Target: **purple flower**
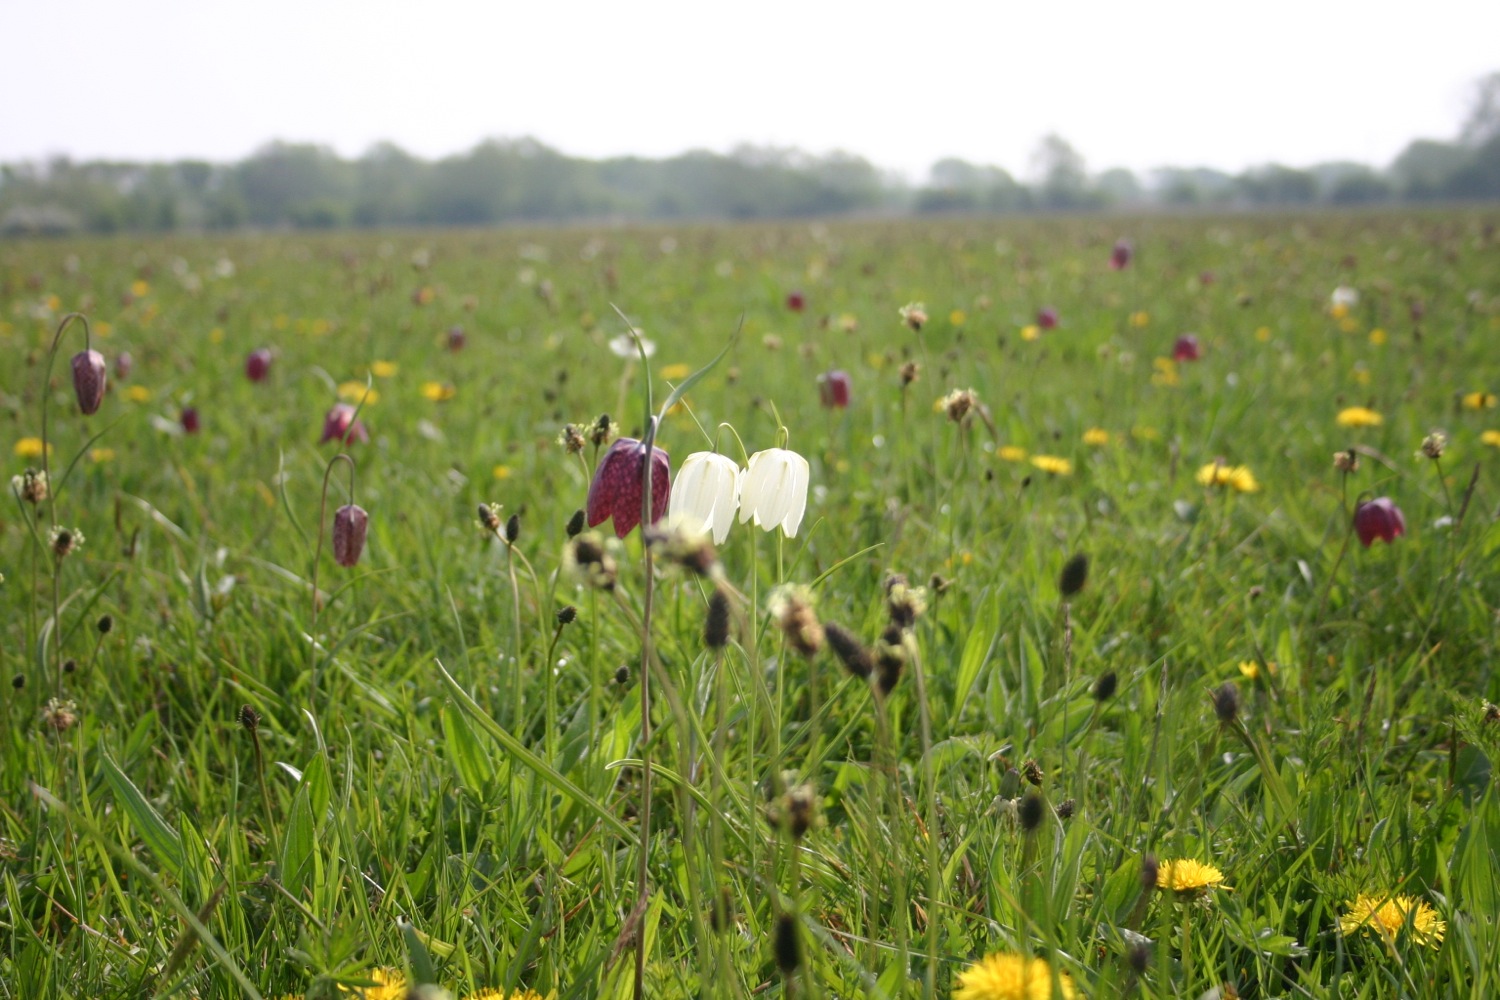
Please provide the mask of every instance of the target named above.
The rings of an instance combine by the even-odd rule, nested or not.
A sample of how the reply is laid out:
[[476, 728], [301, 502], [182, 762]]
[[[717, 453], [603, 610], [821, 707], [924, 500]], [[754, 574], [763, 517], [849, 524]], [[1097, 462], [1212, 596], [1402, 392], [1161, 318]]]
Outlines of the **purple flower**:
[[822, 405], [827, 408], [847, 408], [850, 400], [851, 381], [848, 372], [841, 370], [834, 370], [819, 376], [819, 391]]
[[95, 413], [101, 405], [106, 385], [106, 366], [103, 356], [98, 352], [91, 349], [77, 353], [71, 360], [73, 383], [79, 407], [83, 414], [88, 415]]
[[356, 440], [368, 443], [368, 434], [361, 421], [355, 420], [356, 407], [345, 403], [336, 403], [325, 416], [320, 444], [333, 440], [338, 440], [346, 446]]
[[464, 327], [460, 325], [454, 325], [449, 328], [446, 335], [447, 349], [451, 352], [456, 353], [464, 348], [466, 341], [466, 333]]
[[1122, 238], [1115, 243], [1111, 253], [1109, 265], [1112, 270], [1122, 270], [1129, 265], [1133, 252], [1132, 244], [1127, 240]]
[[800, 291], [791, 291], [786, 297], [785, 301], [787, 309], [796, 312], [801, 312], [805, 309], [806, 302], [804, 294]]
[[118, 378], [122, 380], [127, 379], [133, 368], [133, 356], [128, 352], [122, 352], [116, 357], [115, 364], [115, 373]]
[[1377, 537], [1389, 543], [1393, 542], [1395, 538], [1405, 534], [1406, 529], [1404, 517], [1401, 511], [1389, 497], [1381, 497], [1358, 505], [1354, 517], [1354, 528], [1363, 545], [1368, 548]]
[[247, 357], [245, 367], [245, 374], [250, 381], [258, 383], [262, 381], [267, 377], [272, 360], [271, 351], [267, 348], [260, 348], [250, 353]]
[[1045, 307], [1039, 310], [1036, 319], [1036, 323], [1041, 329], [1048, 330], [1053, 329], [1058, 325], [1059, 319], [1056, 309], [1052, 307]]
[[1174, 360], [1181, 362], [1199, 360], [1201, 356], [1201, 346], [1197, 337], [1192, 334], [1183, 334], [1174, 341], [1173, 356]]
[[[643, 486], [646, 456], [644, 444], [636, 439], [621, 437], [611, 445], [599, 463], [590, 486], [586, 507], [588, 526], [593, 527], [612, 517], [617, 537], [623, 538], [640, 523], [643, 504]], [[652, 466], [652, 523], [658, 520], [667, 512], [670, 487], [670, 469], [668, 453], [659, 448], [653, 448], [651, 456]]]
[[335, 559], [338, 564], [345, 567], [352, 567], [358, 563], [366, 540], [368, 516], [364, 509], [355, 504], [347, 504], [336, 509], [333, 525], [333, 550]]
[[194, 407], [186, 407], [181, 410], [180, 417], [180, 422], [183, 429], [187, 434], [195, 434], [199, 432], [200, 428], [200, 418], [198, 410]]

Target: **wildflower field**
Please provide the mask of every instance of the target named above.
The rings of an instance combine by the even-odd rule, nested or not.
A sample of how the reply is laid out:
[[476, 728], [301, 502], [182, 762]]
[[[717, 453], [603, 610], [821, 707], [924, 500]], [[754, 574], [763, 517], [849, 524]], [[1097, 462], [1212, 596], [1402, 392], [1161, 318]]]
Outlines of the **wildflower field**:
[[960, 997], [1489, 997], [1500, 994], [1500, 810], [1491, 767], [1500, 752], [1500, 472], [1500, 215], [1477, 212], [592, 229], [0, 243], [0, 440], [12, 488], [0, 524], [0, 997]]

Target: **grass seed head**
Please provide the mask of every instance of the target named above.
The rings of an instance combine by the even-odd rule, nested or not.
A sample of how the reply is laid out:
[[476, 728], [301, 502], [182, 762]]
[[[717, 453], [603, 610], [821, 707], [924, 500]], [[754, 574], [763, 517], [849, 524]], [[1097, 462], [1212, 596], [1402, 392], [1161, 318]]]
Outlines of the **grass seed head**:
[[1083, 589], [1088, 580], [1089, 561], [1087, 555], [1083, 553], [1077, 553], [1069, 559], [1063, 568], [1060, 575], [1059, 586], [1061, 594], [1065, 599], [1073, 597]]
[[774, 933], [774, 956], [778, 968], [784, 976], [790, 976], [801, 966], [801, 947], [798, 935], [796, 918], [790, 914], [782, 914], [778, 916]]
[[874, 668], [872, 654], [851, 631], [836, 623], [830, 622], [824, 625], [825, 636], [829, 646], [844, 668], [851, 674], [860, 678], [869, 678]]
[[704, 637], [705, 645], [712, 649], [720, 649], [727, 645], [730, 629], [731, 608], [729, 599], [722, 589], [716, 588], [709, 598], [708, 609], [704, 629]]

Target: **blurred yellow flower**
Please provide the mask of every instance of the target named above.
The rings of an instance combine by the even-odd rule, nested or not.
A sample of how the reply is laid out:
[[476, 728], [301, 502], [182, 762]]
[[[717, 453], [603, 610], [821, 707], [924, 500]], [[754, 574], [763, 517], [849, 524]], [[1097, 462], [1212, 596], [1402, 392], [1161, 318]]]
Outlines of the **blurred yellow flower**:
[[1034, 341], [1040, 338], [1040, 330], [1038, 326], [1034, 324], [1028, 324], [1021, 329], [1020, 334], [1021, 338], [1025, 341]]
[[[16, 441], [14, 448], [14, 454], [19, 457], [28, 459], [41, 457], [43, 450], [43, 443], [40, 437], [25, 437]], [[53, 450], [53, 446], [49, 443], [46, 450], [50, 454]]]
[[1074, 468], [1070, 460], [1060, 457], [1040, 454], [1031, 457], [1031, 464], [1042, 471], [1056, 476], [1067, 476], [1072, 474]]
[[337, 388], [337, 395], [346, 402], [358, 403], [362, 400], [365, 405], [374, 405], [379, 400], [379, 392], [372, 387], [368, 389], [368, 396], [366, 382], [351, 380], [339, 384]]
[[320, 317], [313, 321], [310, 328], [310, 333], [315, 336], [321, 336], [325, 335], [331, 331], [332, 325], [329, 320]]
[[1129, 317], [1129, 325], [1134, 328], [1143, 328], [1149, 324], [1150, 319], [1149, 314], [1143, 310], [1131, 313]]
[[46, 296], [44, 304], [48, 311], [55, 312], [59, 310], [61, 305], [61, 300], [59, 296], [55, 294], [50, 294]]
[[1500, 448], [1500, 430], [1490, 429], [1482, 432], [1480, 436], [1481, 443], [1492, 447]]
[[1026, 460], [1028, 453], [1025, 449], [1018, 446], [1010, 445], [1003, 445], [998, 448], [996, 453], [998, 457], [1005, 461], [1014, 462], [1021, 462]]
[[127, 400], [138, 403], [148, 402], [152, 397], [152, 393], [150, 389], [144, 386], [138, 384], [127, 387], [124, 391], [124, 395]]
[[1151, 441], [1159, 441], [1161, 434], [1156, 428], [1148, 426], [1138, 426], [1133, 428], [1131, 432], [1132, 436], [1140, 440]]
[[1343, 409], [1336, 416], [1337, 426], [1350, 428], [1378, 426], [1383, 423], [1383, 418], [1379, 413], [1366, 407], [1355, 406]]
[[1175, 386], [1179, 384], [1178, 366], [1174, 359], [1166, 357], [1155, 357], [1152, 362], [1154, 370], [1151, 379], [1152, 384], [1162, 386]]
[[148, 282], [138, 279], [131, 284], [130, 289], [131, 295], [136, 298], [141, 298], [147, 296], [150, 292], [150, 286]]
[[387, 360], [375, 360], [370, 366], [370, 373], [377, 378], [388, 378], [394, 376], [398, 370], [398, 364]]
[[456, 387], [450, 384], [433, 381], [428, 381], [423, 383], [420, 390], [424, 398], [436, 402], [440, 402], [450, 400], [456, 396]]
[[95, 463], [103, 463], [111, 461], [116, 457], [116, 453], [114, 449], [105, 447], [97, 447], [90, 450], [89, 455], [91, 460]]
[[1462, 403], [1465, 408], [1478, 410], [1483, 409], [1494, 408], [1500, 400], [1495, 394], [1480, 391], [1469, 393], [1463, 396]]
[[511, 467], [505, 464], [497, 464], [493, 470], [493, 477], [497, 480], [504, 480], [510, 478], [513, 473]]
[[1362, 365], [1357, 365], [1352, 374], [1353, 380], [1362, 387], [1370, 384], [1372, 377], [1370, 371]]
[[848, 313], [844, 313], [839, 316], [837, 324], [841, 331], [847, 333], [853, 333], [857, 331], [859, 326], [858, 318], [854, 314]]
[[1418, 944], [1435, 948], [1440, 946], [1446, 931], [1446, 924], [1429, 904], [1407, 895], [1384, 896], [1361, 894], [1349, 906], [1348, 910], [1339, 920], [1340, 931], [1347, 937], [1364, 930], [1379, 936], [1388, 947], [1393, 947], [1402, 930], [1407, 930]]
[[1158, 862], [1157, 887], [1180, 894], [1198, 894], [1222, 886], [1225, 877], [1218, 868], [1201, 863], [1193, 859], [1177, 859]]
[[1229, 466], [1219, 461], [1202, 466], [1195, 477], [1198, 483], [1205, 486], [1227, 486], [1238, 492], [1257, 492], [1260, 487], [1252, 472], [1246, 466]]
[[1059, 997], [1063, 1000], [1074, 1000], [1079, 995], [1071, 978], [1065, 972], [1057, 971], [1044, 959], [1009, 953], [995, 953], [978, 960], [958, 974], [956, 988], [951, 995], [953, 1000], [1054, 1000]]
[[408, 987], [404, 976], [400, 971], [391, 969], [375, 969], [370, 972], [367, 978], [374, 981], [378, 985], [354, 990], [344, 990], [348, 995], [356, 996], [364, 1000], [405, 1000], [408, 994]]
[[684, 363], [674, 363], [661, 368], [659, 372], [660, 377], [667, 380], [680, 380], [687, 377], [691, 373], [691, 369], [689, 365]]
[[272, 322], [273, 328], [279, 331], [286, 329], [289, 321], [286, 314], [281, 313], [274, 316]]
[[[1252, 681], [1258, 680], [1261, 676], [1261, 671], [1259, 661], [1243, 661], [1238, 664], [1239, 671], [1243, 676]], [[1266, 675], [1273, 676], [1277, 675], [1277, 665], [1269, 660], [1266, 664]]]
[[967, 316], [965, 312], [961, 309], [955, 309], [950, 312], [949, 319], [950, 324], [954, 326], [962, 326], [966, 322]]
[[1359, 332], [1359, 325], [1357, 320], [1349, 315], [1339, 320], [1340, 329], [1343, 333], [1352, 334]]
[[1272, 330], [1267, 326], [1261, 326], [1256, 330], [1254, 335], [1257, 341], [1264, 343], [1269, 341], [1272, 337]]
[[93, 325], [93, 333], [98, 336], [103, 337], [107, 337], [111, 335], [113, 331], [113, 325], [107, 321], [101, 321]]
[[1348, 305], [1339, 302], [1334, 304], [1329, 308], [1329, 313], [1331, 317], [1338, 320], [1342, 320], [1348, 318], [1350, 310]]
[[1386, 331], [1382, 328], [1377, 327], [1371, 330], [1369, 337], [1369, 342], [1373, 345], [1377, 346], [1384, 345], [1388, 339]]
[[466, 995], [463, 1000], [547, 1000], [539, 993], [530, 989], [517, 991], [505, 992], [497, 988], [486, 988], [475, 993]]
[[1085, 431], [1082, 438], [1084, 444], [1097, 447], [1108, 445], [1111, 439], [1109, 432], [1103, 429], [1095, 427]]

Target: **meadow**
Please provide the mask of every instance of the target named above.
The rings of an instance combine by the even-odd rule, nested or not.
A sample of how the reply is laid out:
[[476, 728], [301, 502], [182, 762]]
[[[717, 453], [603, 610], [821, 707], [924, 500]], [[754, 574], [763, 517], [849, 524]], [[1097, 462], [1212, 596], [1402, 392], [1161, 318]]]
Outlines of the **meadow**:
[[[1500, 750], [1500, 475], [1500, 213], [1462, 212], [593, 228], [0, 243], [0, 445], [13, 485], [0, 525], [0, 997], [751, 997], [1489, 997], [1500, 993], [1500, 811], [1491, 768]], [[628, 521], [641, 493], [612, 442], [649, 433], [674, 476], [696, 452], [765, 465], [717, 547], [673, 519], [651, 537], [580, 524], [600, 464], [594, 507]], [[72, 367], [86, 336], [108, 372], [97, 412], [84, 415], [96, 370]]]

